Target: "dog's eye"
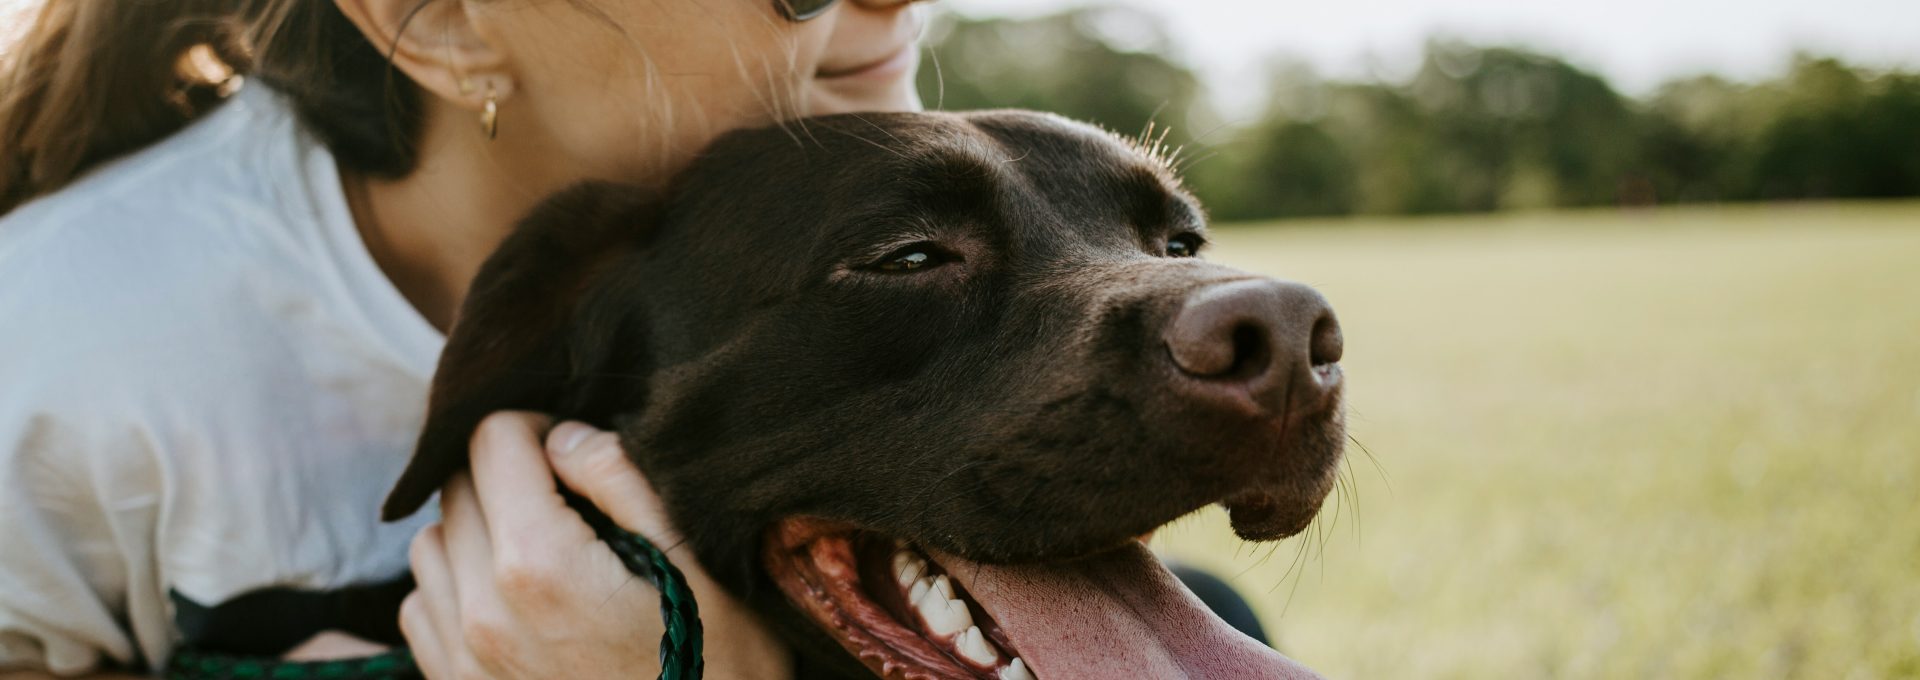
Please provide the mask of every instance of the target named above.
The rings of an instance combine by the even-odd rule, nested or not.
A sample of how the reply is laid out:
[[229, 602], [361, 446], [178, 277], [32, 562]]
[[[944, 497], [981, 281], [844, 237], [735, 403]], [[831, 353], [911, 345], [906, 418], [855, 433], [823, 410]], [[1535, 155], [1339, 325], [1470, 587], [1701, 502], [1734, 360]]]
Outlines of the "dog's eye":
[[919, 242], [902, 247], [884, 256], [872, 264], [870, 268], [879, 271], [891, 273], [904, 273], [932, 268], [957, 260], [957, 256], [931, 242]]
[[1166, 255], [1170, 257], [1195, 257], [1205, 241], [1199, 235], [1191, 233], [1184, 233], [1170, 238], [1166, 247]]

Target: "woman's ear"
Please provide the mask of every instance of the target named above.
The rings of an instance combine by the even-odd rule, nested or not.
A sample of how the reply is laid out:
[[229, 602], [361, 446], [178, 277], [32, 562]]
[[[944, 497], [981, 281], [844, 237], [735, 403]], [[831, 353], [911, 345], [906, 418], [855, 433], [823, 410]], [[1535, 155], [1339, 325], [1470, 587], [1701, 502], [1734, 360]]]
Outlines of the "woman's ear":
[[473, 19], [466, 0], [334, 0], [343, 14], [384, 54], [390, 54], [393, 65], [434, 96], [478, 111], [490, 95], [501, 100], [511, 95], [514, 84], [507, 55]]
[[661, 209], [658, 194], [640, 187], [589, 182], [554, 195], [526, 217], [481, 268], [471, 286], [443, 350], [432, 386], [426, 420], [413, 458], [386, 501], [382, 515], [389, 521], [412, 514], [467, 462], [470, 440], [481, 419], [500, 410], [538, 411], [608, 427], [611, 411], [637, 400], [644, 381], [632, 379], [645, 371], [644, 342], [639, 340], [642, 311], [622, 302], [632, 298], [619, 291], [620, 265], [647, 245]]

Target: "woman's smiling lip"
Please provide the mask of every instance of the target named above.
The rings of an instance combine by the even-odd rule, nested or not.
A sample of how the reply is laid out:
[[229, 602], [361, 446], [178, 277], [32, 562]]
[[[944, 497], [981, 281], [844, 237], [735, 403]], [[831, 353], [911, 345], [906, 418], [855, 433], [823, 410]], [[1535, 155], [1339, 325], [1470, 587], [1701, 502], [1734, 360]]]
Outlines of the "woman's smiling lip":
[[912, 66], [916, 56], [916, 44], [911, 41], [900, 46], [881, 58], [847, 66], [823, 66], [817, 70], [815, 78], [823, 80], [866, 79], [891, 79], [902, 74]]

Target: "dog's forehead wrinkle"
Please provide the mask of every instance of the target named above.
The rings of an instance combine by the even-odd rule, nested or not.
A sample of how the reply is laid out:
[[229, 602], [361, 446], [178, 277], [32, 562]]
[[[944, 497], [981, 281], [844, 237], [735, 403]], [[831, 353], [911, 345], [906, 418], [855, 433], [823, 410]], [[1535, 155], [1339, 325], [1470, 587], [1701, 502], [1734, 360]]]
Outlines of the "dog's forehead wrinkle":
[[[988, 200], [967, 201], [969, 205], [989, 204], [990, 221], [1011, 240], [1006, 246], [1034, 249], [1079, 248], [1087, 241], [1111, 241], [1122, 234], [1140, 231], [1138, 209], [1125, 207], [1143, 201], [1164, 201], [1169, 191], [1136, 153], [1108, 134], [1062, 118], [1018, 112], [966, 114], [967, 125], [927, 145], [914, 159], [882, 159], [883, 164], [897, 166], [894, 183], [923, 206], [930, 194], [968, 192]], [[1150, 219], [1157, 228], [1164, 220]]]
[[822, 226], [822, 237], [815, 242], [831, 256], [842, 250], [895, 234], [914, 233], [931, 236], [947, 230], [1001, 222], [1005, 200], [1002, 194], [1012, 178], [971, 155], [942, 153], [891, 164], [891, 168], [848, 170], [839, 188], [845, 197], [835, 217]]
[[1182, 219], [1181, 199], [1170, 192], [1155, 179], [1126, 164], [1107, 171], [1089, 171], [1069, 163], [1057, 168], [1042, 167], [1014, 174], [1017, 181], [1010, 189], [1024, 196], [1016, 218], [1032, 242], [1050, 244], [1085, 256], [1104, 249], [1146, 252], [1148, 246], [1187, 228], [1194, 220]]
[[867, 202], [852, 207], [845, 216], [823, 225], [820, 237], [815, 240], [826, 259], [836, 259], [852, 251], [863, 252], [878, 246], [909, 240], [935, 239], [950, 228], [950, 220], [940, 220], [930, 214], [926, 206], [902, 197], [875, 197]]

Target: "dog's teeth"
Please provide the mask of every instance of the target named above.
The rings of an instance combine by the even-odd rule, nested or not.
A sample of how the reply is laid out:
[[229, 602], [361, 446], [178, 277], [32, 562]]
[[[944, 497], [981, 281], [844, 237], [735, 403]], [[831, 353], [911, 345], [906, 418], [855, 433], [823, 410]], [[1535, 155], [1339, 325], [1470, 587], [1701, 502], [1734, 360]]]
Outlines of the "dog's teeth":
[[950, 637], [961, 633], [973, 625], [968, 607], [961, 601], [930, 596], [916, 602], [916, 608], [925, 622], [929, 633], [941, 637]]
[[991, 667], [998, 664], [1000, 657], [996, 649], [986, 641], [983, 634], [978, 627], [969, 625], [956, 642], [956, 649], [962, 656], [980, 666]]
[[927, 593], [931, 591], [932, 587], [932, 581], [924, 576], [916, 578], [909, 587], [907, 602], [917, 605], [921, 603]]
[[945, 598], [949, 600], [955, 600], [957, 597], [949, 579], [946, 575], [936, 576], [933, 582], [933, 588]]
[[[932, 605], [940, 612], [928, 621], [930, 632], [940, 636], [953, 636], [974, 625], [967, 605], [959, 600], [945, 600]], [[937, 600], [931, 596], [929, 600]]]
[[1021, 658], [1015, 656], [1008, 666], [1001, 668], [998, 674], [999, 680], [1037, 680], [1026, 666]]
[[892, 566], [899, 584], [903, 587], [909, 587], [917, 580], [927, 572], [927, 565], [925, 561], [909, 553], [903, 551], [894, 553], [892, 560]]

